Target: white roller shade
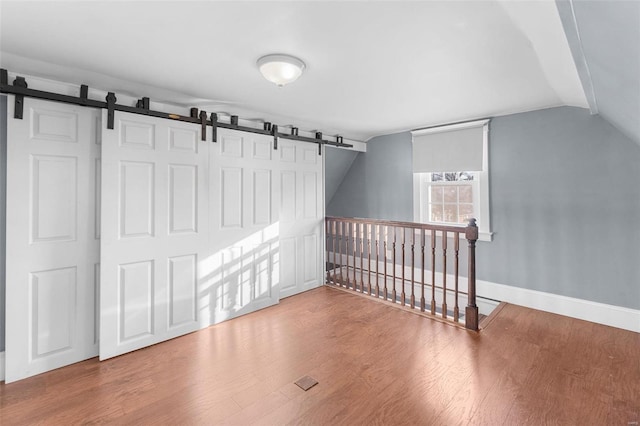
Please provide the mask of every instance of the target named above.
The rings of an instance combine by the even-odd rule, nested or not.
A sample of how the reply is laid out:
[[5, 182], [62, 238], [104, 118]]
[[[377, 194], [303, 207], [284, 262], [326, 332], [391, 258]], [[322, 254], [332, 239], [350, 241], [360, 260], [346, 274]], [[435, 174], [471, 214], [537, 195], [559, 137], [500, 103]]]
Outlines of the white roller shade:
[[489, 120], [483, 120], [474, 122], [420, 130], [412, 132], [413, 138], [413, 173], [432, 172], [477, 171], [483, 171], [483, 154], [484, 128]]

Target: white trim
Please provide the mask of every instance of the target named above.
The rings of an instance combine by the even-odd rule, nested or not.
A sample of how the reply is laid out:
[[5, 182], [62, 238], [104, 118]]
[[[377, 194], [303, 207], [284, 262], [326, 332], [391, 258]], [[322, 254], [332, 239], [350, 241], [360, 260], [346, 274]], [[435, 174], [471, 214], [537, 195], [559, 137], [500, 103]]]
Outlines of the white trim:
[[489, 121], [489, 119], [483, 119], [474, 121], [441, 126], [412, 130], [411, 132], [412, 136], [418, 136], [427, 134], [431, 134], [465, 129], [479, 127], [486, 125]]
[[[491, 230], [490, 207], [489, 162], [489, 119], [471, 122], [457, 124], [455, 125], [443, 126], [421, 130], [411, 132], [413, 136], [429, 133], [434, 133], [483, 126], [483, 148], [482, 170], [476, 172], [478, 184], [478, 193], [479, 201], [477, 204], [480, 210], [476, 216], [480, 241], [492, 242], [493, 234]], [[413, 204], [414, 222], [421, 223], [434, 223], [427, 221], [421, 221], [421, 184], [420, 177], [423, 173], [413, 173]]]
[[493, 233], [491, 232], [479, 231], [478, 237], [478, 241], [491, 242], [493, 238]]
[[5, 379], [5, 352], [3, 351], [4, 352], [0, 352], [0, 381], [4, 381]]
[[640, 333], [640, 311], [623, 307], [538, 291], [478, 280], [476, 283], [477, 295], [544, 311], [614, 327]]
[[[481, 200], [476, 204], [480, 210], [476, 216], [479, 234], [478, 239], [480, 241], [491, 242], [493, 238], [493, 234], [490, 227], [489, 203], [488, 188], [488, 172], [477, 172], [478, 182], [478, 188], [477, 195]], [[422, 173], [413, 173], [413, 214], [414, 222], [428, 224], [452, 226], [465, 226], [448, 223], [438, 223], [422, 220], [422, 214], [421, 209], [424, 205], [421, 201], [421, 181]]]
[[489, 140], [489, 125], [485, 124], [483, 128], [483, 156], [482, 171], [479, 172], [479, 193], [480, 201], [479, 203], [480, 211], [479, 215], [481, 219], [478, 224], [481, 240], [486, 241], [492, 241], [491, 222], [490, 218], [489, 167], [489, 154], [488, 150]]

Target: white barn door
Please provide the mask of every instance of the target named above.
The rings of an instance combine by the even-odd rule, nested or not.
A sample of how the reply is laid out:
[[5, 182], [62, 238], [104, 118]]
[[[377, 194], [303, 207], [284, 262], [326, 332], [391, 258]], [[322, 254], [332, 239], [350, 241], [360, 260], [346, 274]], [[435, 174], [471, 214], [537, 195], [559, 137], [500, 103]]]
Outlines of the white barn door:
[[89, 108], [24, 98], [24, 119], [13, 119], [14, 97], [8, 96], [7, 143], [6, 308], [6, 383], [83, 360], [97, 355], [98, 337], [96, 322], [96, 285], [99, 257], [99, 235], [96, 213], [99, 183], [96, 179], [99, 173], [98, 145], [99, 111]]
[[212, 324], [276, 304], [279, 300], [279, 207], [280, 197], [274, 158], [277, 151], [273, 150], [271, 137], [262, 135], [223, 129], [218, 129], [218, 143], [211, 144], [210, 157], [211, 172], [209, 177], [211, 233], [209, 275], [211, 279], [209, 293], [210, 305], [213, 311]]
[[116, 112], [114, 130], [106, 129], [106, 111], [103, 111], [102, 142], [102, 220], [100, 304], [100, 358], [105, 359], [191, 332], [199, 328], [199, 287], [205, 279], [201, 265], [208, 243], [207, 192], [207, 168], [208, 142], [201, 141], [200, 127], [193, 124], [126, 113]]
[[279, 178], [281, 190], [280, 223], [280, 297], [287, 297], [319, 286], [323, 284], [324, 233], [324, 182], [322, 158], [318, 153], [318, 147], [312, 144], [296, 142], [284, 139], [279, 142], [278, 156]]

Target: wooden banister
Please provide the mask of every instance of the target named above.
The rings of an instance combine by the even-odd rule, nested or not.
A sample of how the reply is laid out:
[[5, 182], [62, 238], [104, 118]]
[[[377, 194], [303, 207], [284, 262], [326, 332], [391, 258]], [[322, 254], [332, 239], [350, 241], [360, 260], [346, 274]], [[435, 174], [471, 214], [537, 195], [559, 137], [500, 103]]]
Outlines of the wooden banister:
[[475, 254], [476, 242], [478, 238], [478, 229], [476, 223], [476, 219], [470, 219], [469, 223], [465, 231], [465, 236], [468, 241], [468, 302], [465, 314], [465, 326], [467, 329], [478, 330], [478, 308], [476, 304], [476, 275]]
[[[455, 323], [460, 323], [459, 297], [466, 294], [467, 302], [464, 314], [465, 328], [478, 331], [478, 308], [476, 304], [476, 277], [475, 252], [478, 230], [475, 219], [471, 219], [467, 226], [447, 226], [375, 219], [340, 217], [326, 217], [327, 283], [385, 300], [415, 309]], [[461, 234], [468, 241], [467, 273], [467, 292], [459, 289], [460, 251], [459, 241]], [[426, 233], [430, 233], [430, 254], [431, 282], [426, 282], [427, 260], [426, 251], [429, 247]], [[430, 309], [426, 309], [425, 290], [431, 288]], [[447, 282], [447, 265], [453, 272], [453, 286]], [[418, 266], [421, 270], [419, 283], [414, 269]], [[437, 263], [436, 252], [438, 246], [442, 254]], [[420, 292], [420, 304], [416, 303], [416, 290]], [[411, 267], [410, 275], [406, 276], [406, 267]], [[391, 274], [386, 271], [390, 260]], [[411, 286], [410, 293], [406, 292], [407, 285]], [[436, 272], [441, 276], [436, 283]], [[447, 260], [453, 255], [453, 264]], [[381, 257], [383, 262], [382, 268], [378, 261]], [[449, 306], [453, 306], [453, 311], [448, 313]], [[387, 248], [392, 248], [390, 257]], [[420, 244], [418, 254], [416, 244]], [[375, 277], [375, 290], [372, 284]], [[451, 237], [452, 244], [447, 243]], [[397, 273], [398, 267], [403, 269]]]

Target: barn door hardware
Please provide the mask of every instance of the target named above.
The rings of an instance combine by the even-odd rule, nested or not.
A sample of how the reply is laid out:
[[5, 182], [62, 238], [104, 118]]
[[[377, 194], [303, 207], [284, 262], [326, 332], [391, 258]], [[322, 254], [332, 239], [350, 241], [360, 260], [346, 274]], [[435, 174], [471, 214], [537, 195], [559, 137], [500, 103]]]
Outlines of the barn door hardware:
[[106, 97], [107, 105], [107, 128], [110, 129], [114, 129], [114, 124], [115, 116], [114, 118], [115, 110], [115, 103], [117, 99], [114, 93], [110, 91]]
[[[315, 135], [316, 139], [320, 140], [321, 141], [323, 136], [322, 133], [323, 132], [316, 132]], [[322, 144], [320, 141], [318, 144], [318, 155], [322, 155]]]
[[272, 128], [273, 142], [273, 146], [274, 150], [277, 150], [278, 140], [278, 127], [277, 125], [273, 125]]
[[206, 111], [200, 111], [199, 118], [200, 118], [201, 130], [201, 139], [202, 141], [206, 141], [206, 133], [207, 119], [207, 115]]
[[210, 117], [211, 121], [212, 131], [212, 142], [217, 142], [217, 132], [218, 122], [218, 118], [216, 113], [211, 113]]
[[88, 99], [88, 86], [86, 85], [81, 85], [80, 90], [80, 98], [85, 104]]
[[45, 100], [96, 108], [107, 109], [107, 129], [113, 129], [115, 122], [115, 111], [125, 112], [197, 124], [202, 127], [202, 137], [206, 138], [206, 126], [212, 126], [212, 141], [217, 143], [217, 128], [223, 128], [271, 136], [274, 138], [274, 149], [277, 149], [277, 139], [281, 138], [310, 143], [318, 144], [320, 155], [322, 150], [322, 145], [329, 145], [350, 148], [354, 145], [343, 143], [342, 136], [337, 136], [335, 141], [323, 139], [322, 132], [316, 132], [315, 137], [300, 136], [297, 127], [291, 127], [290, 133], [278, 133], [278, 126], [265, 121], [263, 129], [240, 125], [238, 115], [231, 115], [229, 123], [220, 122], [216, 113], [212, 113], [207, 121], [205, 111], [200, 112], [197, 108], [191, 108], [189, 116], [150, 110], [150, 101], [148, 97], [144, 97], [138, 100], [135, 106], [120, 105], [116, 103], [117, 99], [115, 93], [109, 91], [104, 101], [93, 100], [88, 98], [88, 86], [84, 85], [80, 86], [80, 97], [72, 96], [32, 89], [28, 88], [25, 77], [16, 76], [13, 84], [9, 84], [8, 71], [0, 68], [0, 93], [13, 94], [15, 98], [14, 118], [23, 119], [24, 96]]
[[139, 108], [148, 111], [150, 110], [150, 100], [148, 97], [144, 97], [139, 100], [138, 100], [136, 104], [136, 108]]
[[[23, 119], [24, 99], [24, 95], [15, 95], [15, 99], [14, 118], [19, 119]], [[28, 87], [27, 83], [24, 77], [17, 76], [14, 81], [13, 84], [14, 87], [19, 87], [27, 89]]]

